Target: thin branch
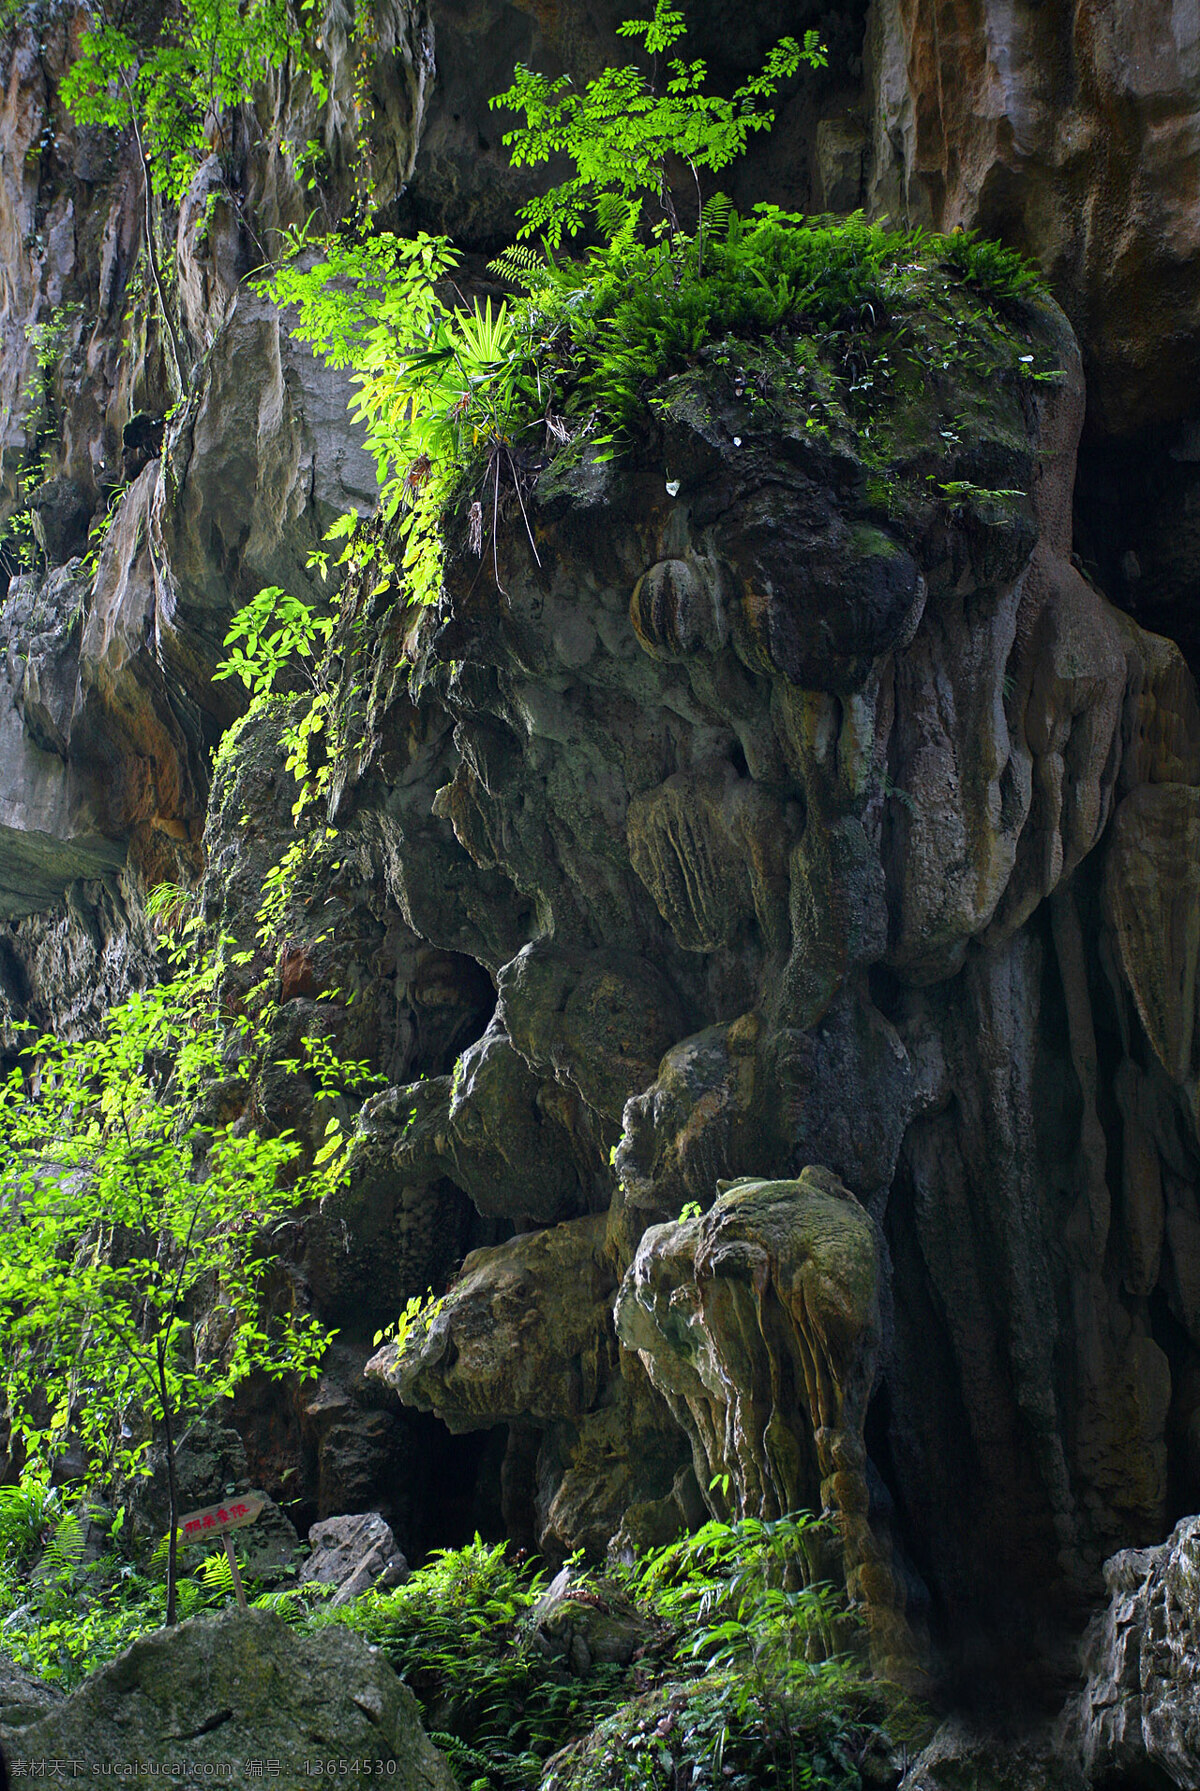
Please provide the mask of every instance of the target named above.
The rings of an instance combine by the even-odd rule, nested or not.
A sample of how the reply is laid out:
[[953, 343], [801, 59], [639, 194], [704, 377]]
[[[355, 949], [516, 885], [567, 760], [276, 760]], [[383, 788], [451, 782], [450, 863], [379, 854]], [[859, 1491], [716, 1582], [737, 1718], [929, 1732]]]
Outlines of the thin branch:
[[499, 455], [498, 450], [494, 456], [494, 488], [493, 511], [493, 561], [495, 584], [502, 595], [507, 596], [499, 578], [497, 545], [498, 541], [499, 470]]
[[698, 254], [697, 273], [697, 278], [702, 277], [704, 237], [702, 192], [695, 164], [691, 157], [686, 157], [687, 163], [692, 172], [697, 194], [697, 218], [698, 222], [697, 239]]
[[520, 488], [520, 478], [510, 448], [507, 452], [515, 489], [530, 543], [537, 564], [540, 570], [542, 565], [525, 508]]
[[180, 350], [173, 321], [168, 310], [154, 239], [152, 193], [148, 160], [143, 143], [139, 122], [137, 102], [127, 72], [122, 69], [120, 77], [130, 105], [130, 114], [142, 178], [147, 252], [165, 330], [169, 343], [175, 378], [177, 395], [182, 398], [184, 391]]

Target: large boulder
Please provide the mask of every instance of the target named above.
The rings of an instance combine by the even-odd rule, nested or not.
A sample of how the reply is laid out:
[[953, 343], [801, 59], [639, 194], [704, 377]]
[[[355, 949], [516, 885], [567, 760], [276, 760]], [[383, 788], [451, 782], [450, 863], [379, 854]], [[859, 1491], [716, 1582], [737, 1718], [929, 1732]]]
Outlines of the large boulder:
[[957, 1720], [950, 1720], [941, 1727], [905, 1773], [898, 1791], [1083, 1791], [1083, 1781], [1074, 1766], [1058, 1757], [1047, 1734], [1040, 1732], [1017, 1737], [1001, 1737], [980, 1732]]
[[166, 1776], [177, 1770], [220, 1777], [221, 1784], [245, 1788], [269, 1775], [280, 1791], [311, 1785], [314, 1773], [348, 1772], [350, 1761], [384, 1774], [397, 1791], [456, 1791], [451, 1770], [421, 1728], [416, 1701], [376, 1650], [337, 1625], [304, 1637], [271, 1612], [233, 1610], [218, 1617], [204, 1617], [144, 1637], [91, 1677], [56, 1710], [20, 1727], [0, 1727], [0, 1738], [12, 1772], [21, 1775], [42, 1760], [77, 1761], [91, 1769], [123, 1769], [132, 1777], [152, 1763]]
[[0, 1725], [15, 1727], [33, 1722], [53, 1711], [63, 1698], [60, 1689], [29, 1674], [6, 1653], [0, 1652]]
[[1068, 1708], [1064, 1724], [1065, 1752], [1079, 1762], [1091, 1783], [1200, 1787], [1200, 1516], [1181, 1521], [1166, 1542], [1154, 1548], [1122, 1550], [1105, 1565], [1109, 1601], [1094, 1620], [1084, 1644], [1085, 1687]]
[[595, 1663], [626, 1666], [650, 1638], [650, 1625], [615, 1588], [577, 1577], [568, 1564], [560, 1570], [534, 1609], [531, 1639], [546, 1659], [565, 1661], [573, 1672], [584, 1677]]

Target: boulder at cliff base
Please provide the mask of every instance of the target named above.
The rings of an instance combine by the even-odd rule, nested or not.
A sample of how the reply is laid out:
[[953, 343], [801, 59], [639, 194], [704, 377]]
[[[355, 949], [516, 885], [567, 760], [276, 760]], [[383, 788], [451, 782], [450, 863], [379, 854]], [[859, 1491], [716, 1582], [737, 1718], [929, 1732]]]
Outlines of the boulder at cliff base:
[[422, 1730], [416, 1701], [378, 1652], [340, 1625], [304, 1636], [269, 1611], [231, 1611], [215, 1618], [206, 1616], [143, 1637], [84, 1683], [61, 1707], [29, 1724], [0, 1730], [10, 1773], [20, 1777], [78, 1770], [131, 1778], [206, 1779], [237, 1789], [269, 1780], [278, 1791], [312, 1785], [315, 1777], [367, 1778], [381, 1775], [395, 1791], [456, 1791], [452, 1771]]

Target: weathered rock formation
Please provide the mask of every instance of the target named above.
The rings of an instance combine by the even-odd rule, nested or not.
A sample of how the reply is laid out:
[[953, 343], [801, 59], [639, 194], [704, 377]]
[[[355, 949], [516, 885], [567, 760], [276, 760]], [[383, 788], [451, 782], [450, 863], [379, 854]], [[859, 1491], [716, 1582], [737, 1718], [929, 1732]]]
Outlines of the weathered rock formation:
[[416, 1700], [377, 1651], [340, 1625], [303, 1637], [273, 1612], [235, 1610], [217, 1618], [203, 1617], [141, 1638], [46, 1715], [0, 1731], [10, 1772], [22, 1776], [45, 1770], [41, 1761], [75, 1761], [88, 1772], [214, 1775], [240, 1790], [268, 1776], [290, 1791], [312, 1781], [319, 1760], [327, 1773], [329, 1758], [366, 1761], [404, 1791], [454, 1791], [454, 1774], [421, 1728]]
[[301, 1567], [300, 1584], [316, 1583], [332, 1588], [331, 1606], [348, 1603], [372, 1587], [387, 1588], [401, 1583], [409, 1577], [408, 1563], [396, 1547], [391, 1530], [376, 1512], [325, 1519], [309, 1530], [310, 1555]]
[[[373, 1102], [364, 1115], [364, 1153], [376, 1165], [384, 1131], [400, 1183], [448, 1178], [483, 1210], [538, 1229], [472, 1255], [426, 1331], [378, 1357], [373, 1370], [456, 1428], [504, 1420], [539, 1432], [535, 1505], [544, 1547], [595, 1540], [569, 1491], [615, 1403], [661, 1428], [663, 1400], [689, 1439], [701, 1487], [728, 1473], [733, 1508], [772, 1511], [824, 1496], [840, 1514], [849, 1583], [867, 1604], [884, 1655], [925, 1624], [964, 1647], [977, 1627], [1021, 1637], [1087, 1605], [1115, 1539], [1162, 1533], [1189, 1375], [1187, 1204], [1194, 1152], [1189, 856], [1154, 881], [1154, 840], [1180, 842], [1200, 769], [1200, 716], [1179, 654], [1114, 611], [1069, 561], [1069, 497], [1081, 410], [1077, 360], [1056, 312], [1026, 316], [1027, 344], [1065, 370], [1061, 384], [973, 386], [958, 362], [936, 396], [898, 380], [888, 421], [900, 486], [881, 511], [850, 441], [815, 440], [778, 387], [766, 415], [737, 394], [754, 372], [681, 378], [637, 464], [544, 474], [536, 502], [540, 573], [513, 540], [500, 595], [459, 561], [447, 610], [415, 625], [408, 683], [382, 679], [405, 619], [362, 677], [359, 757], [343, 771], [335, 820], [343, 839], [390, 834], [379, 872], [415, 931], [480, 959], [497, 979], [497, 1016], [452, 1077]], [[637, 1502], [668, 1498], [680, 1464], [663, 1439]], [[672, 1224], [685, 1202], [711, 1207], [720, 1177], [768, 1177], [760, 1196], [733, 1188], [706, 1217]], [[608, 1310], [620, 1275], [620, 1334], [649, 1371], [649, 1388], [613, 1346]], [[967, 504], [930, 505], [934, 483], [976, 475]], [[594, 1206], [612, 1153], [607, 1220], [567, 1216]], [[983, 469], [1028, 500], [988, 498]], [[533, 935], [512, 957], [512, 925]]]
[[[736, 193], [990, 230], [1040, 259], [1059, 298], [993, 320], [986, 357], [959, 306], [910, 300], [908, 346], [868, 399], [811, 388], [776, 346], [683, 376], [628, 456], [606, 465], [567, 455], [543, 474], [530, 508], [540, 565], [515, 526], [500, 541], [501, 592], [454, 522], [446, 604], [416, 617], [395, 589], [352, 599], [331, 811], [297, 828], [281, 742], [288, 700], [246, 722], [209, 763], [239, 697], [210, 678], [232, 610], [266, 582], [313, 595], [307, 556], [333, 514], [372, 505], [373, 473], [345, 416], [345, 383], [318, 368], [243, 281], [264, 231], [302, 220], [309, 200], [248, 115], [201, 171], [177, 221], [179, 324], [191, 394], [177, 414], [160, 340], [135, 287], [140, 179], [128, 146], [71, 125], [56, 94], [80, 19], [68, 11], [10, 35], [0, 122], [0, 481], [6, 514], [36, 459], [38, 569], [13, 576], [0, 618], [0, 1028], [27, 1017], [79, 1029], [156, 970], [140, 898], [160, 880], [199, 886], [200, 912], [248, 953], [222, 991], [233, 1008], [266, 976], [280, 1006], [262, 1111], [318, 1141], [306, 1040], [368, 1065], [387, 1085], [361, 1108], [350, 1187], [288, 1230], [283, 1269], [340, 1334], [319, 1383], [289, 1399], [250, 1387], [237, 1408], [252, 1477], [296, 1494], [303, 1516], [380, 1509], [410, 1549], [420, 1502], [442, 1502], [469, 1534], [482, 1497], [500, 1504], [510, 1533], [555, 1555], [663, 1540], [710, 1508], [767, 1511], [827, 1500], [881, 1660], [913, 1650], [1044, 1670], [1096, 1599], [1113, 1549], [1157, 1543], [1200, 1498], [1200, 920], [1200, 713], [1179, 640], [1197, 661], [1196, 19], [1186, 10], [1054, 0], [882, 0], [842, 10], [830, 76], [788, 100]], [[586, 73], [617, 57], [616, 8], [408, 5], [378, 5], [370, 161], [386, 221], [454, 228], [477, 251], [503, 240], [517, 193], [485, 102], [519, 58]], [[327, 20], [331, 104], [281, 82], [259, 112], [326, 153], [319, 203], [336, 220], [360, 180], [347, 19]], [[735, 77], [805, 11], [697, 6], [698, 49]], [[270, 871], [298, 838], [307, 848], [271, 957], [255, 923]], [[443, 1300], [362, 1376], [377, 1331], [430, 1289]], [[124, 489], [98, 561], [85, 564], [86, 527]]]
[[0, 1655], [0, 1725], [11, 1729], [37, 1720], [56, 1709], [63, 1695], [59, 1689], [33, 1677], [16, 1665], [8, 1655]]
[[947, 8], [916, 0], [877, 0], [867, 35], [870, 80], [865, 183], [872, 211], [923, 220], [940, 229], [975, 226], [1020, 245], [1048, 271], [1082, 338], [1097, 424], [1119, 434], [1191, 413], [1200, 366], [1197, 270], [1200, 265], [1200, 71], [1197, 21], [1176, 7], [1128, 6], [1116, 12], [1092, 0], [1021, 0], [1009, 7], [973, 0]]
[[1200, 1711], [1196, 1695], [1200, 1671], [1200, 1630], [1197, 1619], [1200, 1520], [1188, 1519], [1178, 1525], [1166, 1542], [1154, 1549], [1122, 1551], [1106, 1564], [1105, 1579], [1110, 1601], [1093, 1622], [1083, 1648], [1085, 1687], [1065, 1714], [1058, 1748], [1081, 1767], [1089, 1781], [1108, 1782], [1124, 1775], [1133, 1783], [1150, 1783], [1155, 1777], [1183, 1788], [1200, 1784]]
[[864, 1423], [878, 1368], [882, 1248], [871, 1219], [835, 1175], [810, 1167], [795, 1181], [717, 1183], [718, 1199], [705, 1216], [648, 1228], [622, 1284], [615, 1313], [618, 1337], [638, 1358], [692, 1444], [697, 1479], [721, 1509], [773, 1518], [801, 1509], [838, 1513], [848, 1591], [869, 1615], [873, 1656], [882, 1671], [902, 1672], [916, 1656], [881, 1517], [872, 1526]]

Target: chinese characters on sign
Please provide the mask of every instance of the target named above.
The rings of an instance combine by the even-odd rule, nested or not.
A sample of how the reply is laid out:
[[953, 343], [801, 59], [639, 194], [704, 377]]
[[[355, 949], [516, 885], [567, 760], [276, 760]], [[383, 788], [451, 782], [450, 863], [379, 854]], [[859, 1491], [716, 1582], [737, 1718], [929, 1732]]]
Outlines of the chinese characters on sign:
[[192, 1544], [223, 1540], [232, 1572], [235, 1591], [239, 1605], [245, 1610], [246, 1600], [230, 1537], [232, 1531], [250, 1524], [258, 1518], [266, 1503], [265, 1495], [256, 1491], [231, 1497], [225, 1502], [190, 1513], [182, 1518], [176, 1533], [178, 1542], [185, 1546]]
[[266, 1502], [265, 1495], [255, 1492], [232, 1497], [225, 1503], [204, 1508], [188, 1514], [181, 1519], [178, 1532], [179, 1542], [186, 1544], [216, 1540], [228, 1532], [253, 1523], [261, 1513]]

